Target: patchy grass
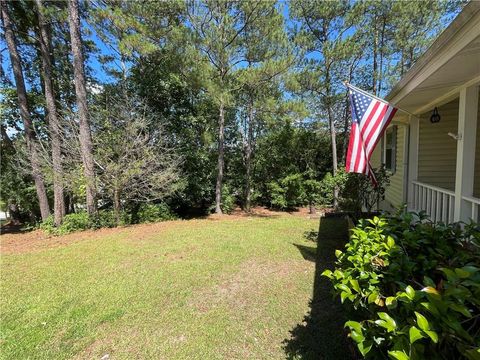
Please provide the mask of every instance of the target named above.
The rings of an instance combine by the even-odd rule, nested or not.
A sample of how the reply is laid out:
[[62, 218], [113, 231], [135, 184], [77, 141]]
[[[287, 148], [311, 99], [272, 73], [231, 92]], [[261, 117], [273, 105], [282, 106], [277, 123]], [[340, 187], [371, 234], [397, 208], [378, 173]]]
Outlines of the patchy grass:
[[[314, 284], [315, 263], [302, 255], [301, 247], [315, 247], [315, 243], [307, 239], [318, 227], [318, 219], [309, 219], [304, 216], [283, 215], [268, 217], [241, 217], [168, 222], [104, 231], [73, 234], [63, 238], [43, 239], [42, 243], [54, 242], [52, 246], [38, 246], [39, 239], [31, 239], [32, 246], [19, 234], [7, 239], [9, 252], [2, 247], [0, 291], [1, 339], [0, 357], [7, 359], [98, 359], [107, 354], [112, 359], [258, 359], [285, 358], [285, 341], [308, 312]], [[14, 241], [23, 242], [19, 249], [11, 246]]]

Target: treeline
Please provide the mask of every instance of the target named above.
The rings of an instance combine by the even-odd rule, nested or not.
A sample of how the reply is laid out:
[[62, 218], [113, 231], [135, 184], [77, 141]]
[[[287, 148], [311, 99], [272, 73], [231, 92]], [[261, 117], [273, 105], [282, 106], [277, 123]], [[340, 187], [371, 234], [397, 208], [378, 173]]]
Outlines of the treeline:
[[167, 208], [181, 216], [227, 212], [238, 205], [247, 210], [257, 204], [280, 208], [336, 201], [337, 196], [320, 181], [329, 173], [335, 176], [344, 162], [349, 128], [346, 90], [342, 83], [346, 80], [378, 95], [383, 95], [415, 61], [463, 4], [458, 1], [329, 1], [293, 0], [286, 3], [278, 1], [84, 1], [1, 1], [2, 35], [1, 98], [1, 204], [14, 203], [33, 220], [45, 220], [53, 213], [53, 225], [61, 225], [65, 214], [86, 211], [93, 219], [102, 211], [113, 211], [114, 221], [141, 221], [137, 214]]

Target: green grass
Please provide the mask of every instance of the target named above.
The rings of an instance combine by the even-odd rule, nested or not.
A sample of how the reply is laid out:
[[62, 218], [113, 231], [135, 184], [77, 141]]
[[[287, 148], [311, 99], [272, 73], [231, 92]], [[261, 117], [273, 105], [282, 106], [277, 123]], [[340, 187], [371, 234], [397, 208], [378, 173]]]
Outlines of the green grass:
[[294, 244], [310, 247], [316, 245], [305, 237], [318, 229], [318, 221], [292, 216], [282, 216], [273, 218], [243, 218], [237, 219], [176, 221], [169, 223], [120, 229], [107, 235], [71, 243], [67, 245], [20, 254], [1, 255], [1, 289], [0, 309], [2, 334], [0, 357], [4, 359], [98, 359], [108, 353], [112, 359], [260, 359], [285, 358], [284, 342], [291, 336], [289, 332], [301, 323], [308, 312], [313, 290], [315, 263], [306, 259]]

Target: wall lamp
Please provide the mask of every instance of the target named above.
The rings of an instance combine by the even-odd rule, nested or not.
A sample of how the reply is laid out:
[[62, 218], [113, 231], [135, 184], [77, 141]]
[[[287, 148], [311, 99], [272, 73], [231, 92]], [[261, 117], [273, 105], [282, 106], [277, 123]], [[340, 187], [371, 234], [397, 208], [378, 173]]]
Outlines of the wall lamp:
[[430, 118], [431, 123], [438, 123], [440, 121], [441, 117], [438, 111], [437, 107], [435, 107]]

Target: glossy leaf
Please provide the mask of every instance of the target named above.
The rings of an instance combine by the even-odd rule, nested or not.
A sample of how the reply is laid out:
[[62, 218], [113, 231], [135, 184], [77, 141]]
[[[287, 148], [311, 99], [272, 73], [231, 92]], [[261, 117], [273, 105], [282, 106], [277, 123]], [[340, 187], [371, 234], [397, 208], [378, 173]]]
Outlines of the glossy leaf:
[[409, 339], [411, 344], [412, 344], [416, 341], [424, 337], [422, 334], [422, 333], [417, 327], [413, 326], [409, 328]]

